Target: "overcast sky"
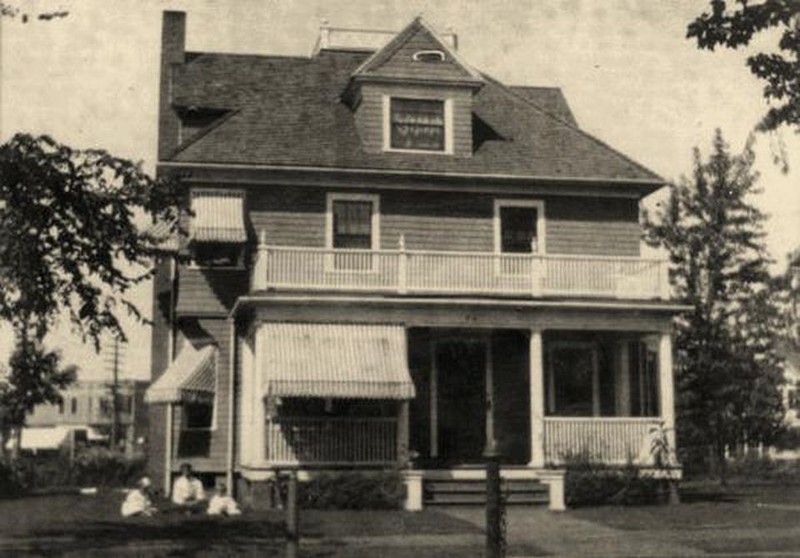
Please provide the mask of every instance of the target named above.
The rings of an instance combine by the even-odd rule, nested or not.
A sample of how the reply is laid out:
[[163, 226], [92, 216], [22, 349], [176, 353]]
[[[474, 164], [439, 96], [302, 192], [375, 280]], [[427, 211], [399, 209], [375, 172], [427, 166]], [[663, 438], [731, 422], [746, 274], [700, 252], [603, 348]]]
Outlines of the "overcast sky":
[[[743, 64], [748, 51], [700, 52], [685, 37], [686, 24], [709, 3], [705, 0], [665, 0], [650, 2], [633, 0], [493, 1], [349, 0], [195, 0], [191, 1], [109, 0], [44, 1], [11, 0], [25, 12], [67, 8], [69, 17], [48, 22], [0, 19], [0, 139], [5, 140], [17, 131], [51, 134], [60, 141], [78, 147], [102, 147], [118, 155], [143, 161], [150, 171], [155, 166], [159, 43], [162, 9], [176, 9], [188, 12], [188, 50], [297, 55], [309, 55], [323, 18], [334, 26], [399, 30], [419, 13], [441, 32], [450, 27], [459, 35], [459, 51], [472, 65], [510, 85], [562, 86], [580, 126], [671, 181], [690, 171], [693, 145], [707, 151], [714, 128], [720, 127], [733, 148], [739, 150], [765, 109], [760, 85]], [[779, 136], [760, 136], [756, 145], [764, 192], [755, 202], [772, 216], [768, 238], [770, 251], [783, 267], [786, 253], [800, 244], [800, 137], [786, 129]], [[88, 375], [103, 375], [102, 363], [64, 329], [51, 343], [62, 348], [66, 360], [80, 364]], [[127, 354], [128, 374], [137, 377], [149, 376], [149, 330], [131, 326], [133, 345]], [[781, 142], [790, 155], [791, 171], [784, 176], [771, 161]], [[135, 294], [143, 310], [150, 314], [150, 288], [146, 285]], [[752, 47], [772, 48], [775, 35], [760, 38]], [[0, 360], [9, 347], [0, 337]]]

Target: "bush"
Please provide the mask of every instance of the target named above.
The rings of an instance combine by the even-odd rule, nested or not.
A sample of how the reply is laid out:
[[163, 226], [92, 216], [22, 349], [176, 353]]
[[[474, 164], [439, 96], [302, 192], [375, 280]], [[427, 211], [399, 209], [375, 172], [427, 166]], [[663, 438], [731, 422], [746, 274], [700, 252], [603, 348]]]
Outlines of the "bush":
[[587, 455], [568, 456], [566, 460], [565, 491], [566, 506], [573, 507], [595, 506], [611, 504], [634, 505], [651, 504], [658, 502], [662, 481], [647, 477], [641, 477], [636, 467], [629, 465], [621, 468], [608, 466], [594, 461]]
[[300, 483], [298, 497], [300, 507], [308, 509], [401, 509], [405, 498], [405, 486], [399, 473], [395, 472], [367, 473], [363, 472], [343, 472], [339, 473], [323, 473], [304, 483]]
[[0, 461], [0, 498], [14, 497], [24, 493], [25, 489], [24, 480], [22, 477], [21, 472], [16, 464]]
[[14, 463], [17, 485], [24, 490], [44, 490], [58, 488], [82, 486], [116, 487], [133, 485], [144, 473], [146, 463], [143, 457], [127, 458], [122, 453], [103, 448], [85, 448], [78, 452], [71, 463], [67, 452], [45, 455], [22, 455]]
[[730, 460], [727, 465], [727, 474], [730, 479], [734, 479], [744, 482], [772, 481], [791, 482], [800, 482], [800, 460], [777, 460], [752, 454], [748, 454], [740, 458]]

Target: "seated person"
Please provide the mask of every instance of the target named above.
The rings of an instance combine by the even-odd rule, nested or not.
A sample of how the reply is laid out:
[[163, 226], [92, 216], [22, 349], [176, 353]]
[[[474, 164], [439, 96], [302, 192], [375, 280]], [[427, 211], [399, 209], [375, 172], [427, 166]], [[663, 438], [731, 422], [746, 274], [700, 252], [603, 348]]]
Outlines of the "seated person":
[[151, 480], [145, 476], [138, 481], [136, 488], [129, 491], [121, 507], [121, 513], [123, 517], [142, 516], [151, 516], [158, 510], [153, 506], [150, 495]]
[[208, 515], [224, 515], [229, 516], [240, 515], [241, 512], [236, 501], [227, 492], [227, 488], [224, 483], [220, 483], [214, 496], [210, 499], [207, 511]]
[[194, 476], [191, 465], [187, 463], [181, 464], [181, 476], [175, 481], [172, 491], [172, 503], [176, 505], [179, 509], [183, 509], [189, 511], [199, 511], [199, 508], [204, 504], [206, 499], [204, 489], [201, 481]]

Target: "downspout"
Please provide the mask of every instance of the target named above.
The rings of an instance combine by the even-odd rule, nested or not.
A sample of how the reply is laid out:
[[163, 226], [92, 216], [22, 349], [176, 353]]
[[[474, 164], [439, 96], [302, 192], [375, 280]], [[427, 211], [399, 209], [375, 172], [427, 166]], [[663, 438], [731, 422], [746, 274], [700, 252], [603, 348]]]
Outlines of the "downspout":
[[228, 453], [227, 457], [228, 465], [226, 475], [226, 484], [231, 494], [236, 494], [233, 486], [234, 478], [235, 458], [234, 445], [235, 434], [234, 430], [235, 422], [235, 365], [236, 349], [235, 320], [229, 317], [228, 321], [230, 325], [229, 344], [229, 360], [228, 364], [229, 368], [228, 411]]

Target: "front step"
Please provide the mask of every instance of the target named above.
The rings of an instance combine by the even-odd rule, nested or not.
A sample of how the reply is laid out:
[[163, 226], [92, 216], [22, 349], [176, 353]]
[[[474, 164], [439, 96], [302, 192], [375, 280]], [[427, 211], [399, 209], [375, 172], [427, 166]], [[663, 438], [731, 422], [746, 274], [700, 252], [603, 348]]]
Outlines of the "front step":
[[[424, 480], [424, 501], [426, 505], [484, 505], [486, 501], [486, 485], [484, 479], [454, 480], [439, 480]], [[549, 501], [548, 487], [537, 480], [519, 480], [503, 479], [501, 483], [501, 493], [504, 500], [508, 505], [547, 505]]]

